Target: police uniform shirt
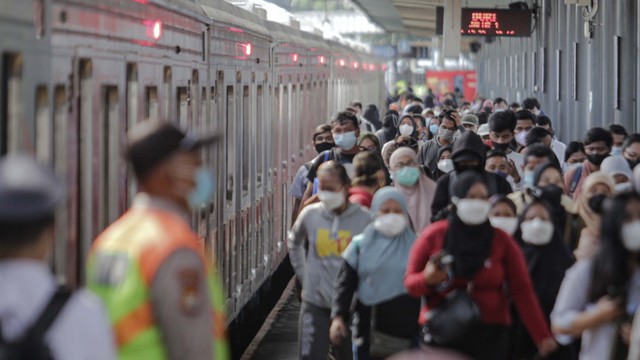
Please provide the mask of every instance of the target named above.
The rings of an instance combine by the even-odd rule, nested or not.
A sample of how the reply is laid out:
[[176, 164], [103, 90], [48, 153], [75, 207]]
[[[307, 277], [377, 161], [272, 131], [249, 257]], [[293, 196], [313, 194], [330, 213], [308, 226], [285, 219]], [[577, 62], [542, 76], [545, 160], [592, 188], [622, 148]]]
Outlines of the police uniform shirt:
[[[80, 290], [73, 293], [45, 335], [44, 341], [48, 344], [54, 359], [73, 360], [107, 360], [116, 359], [113, 334], [104, 307], [97, 297], [85, 290]], [[34, 260], [16, 259], [0, 261], [0, 321], [0, 326], [5, 340], [14, 341], [20, 338], [38, 318], [57, 289], [56, 280], [45, 264]]]

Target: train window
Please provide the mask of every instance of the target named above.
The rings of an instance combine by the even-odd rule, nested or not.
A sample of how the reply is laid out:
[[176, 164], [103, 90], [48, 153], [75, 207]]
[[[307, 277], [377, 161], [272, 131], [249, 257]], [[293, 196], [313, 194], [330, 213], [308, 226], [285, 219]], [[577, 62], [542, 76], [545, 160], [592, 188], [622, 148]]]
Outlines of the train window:
[[[67, 128], [67, 97], [65, 85], [59, 85], [54, 88], [54, 99], [53, 120], [54, 140], [53, 163], [56, 173], [60, 179], [65, 179], [67, 175], [66, 171], [67, 167], [67, 136], [66, 132]], [[55, 217], [55, 232], [56, 244], [53, 255], [54, 260], [53, 263], [55, 272], [61, 282], [66, 284], [67, 263], [71, 260], [67, 258], [67, 248], [69, 236], [68, 226], [69, 224], [68, 219], [67, 206], [60, 206]]]
[[158, 102], [157, 87], [153, 86], [145, 87], [145, 119], [153, 121], [158, 121]]
[[171, 67], [166, 66], [164, 69], [163, 88], [164, 86], [163, 103], [163, 109], [162, 118], [166, 120], [171, 118], [170, 109], [171, 90], [172, 76], [172, 72]]
[[263, 146], [265, 134], [263, 130], [263, 106], [264, 108], [263, 99], [263, 86], [258, 84], [257, 89], [257, 96], [256, 119], [255, 138], [256, 150], [254, 153], [256, 157], [256, 178], [257, 184], [261, 184], [263, 177], [263, 163], [264, 157], [263, 150]]
[[21, 55], [15, 54], [5, 54], [3, 58], [3, 74], [2, 78], [4, 79], [2, 93], [4, 94], [2, 106], [5, 112], [2, 117], [8, 122], [2, 124], [2, 135], [0, 145], [2, 154], [9, 152], [15, 152], [28, 145], [22, 142], [24, 139], [28, 139], [27, 126], [23, 112], [25, 107], [23, 103], [22, 92], [22, 71], [23, 59]]
[[248, 191], [249, 187], [250, 158], [249, 153], [251, 135], [250, 126], [251, 126], [250, 119], [250, 110], [251, 106], [250, 95], [250, 91], [248, 86], [243, 86], [242, 111], [242, 132], [241, 130], [242, 138], [242, 187], [243, 191]]
[[183, 129], [189, 129], [188, 118], [187, 120], [188, 114], [188, 103], [189, 99], [188, 98], [187, 87], [178, 87], [176, 93], [177, 101], [178, 125]]
[[45, 163], [50, 163], [52, 160], [52, 130], [50, 118], [50, 113], [48, 99], [48, 91], [47, 86], [41, 85], [36, 88], [35, 103], [36, 106], [35, 111], [36, 137], [36, 155], [39, 160]]
[[[94, 200], [94, 186], [93, 139], [94, 135], [93, 126], [94, 121], [93, 112], [93, 97], [92, 64], [91, 60], [83, 59], [79, 63], [79, 76], [80, 80], [79, 95], [79, 102], [80, 106], [79, 113], [80, 118], [78, 122], [80, 135], [79, 154], [80, 176], [78, 200], [79, 204], [78, 214], [82, 214], [78, 220], [78, 227], [80, 241], [79, 252], [80, 255], [79, 264], [84, 264], [92, 241], [97, 232], [94, 228], [97, 213], [93, 210]], [[81, 272], [80, 282], [84, 280]]]
[[104, 229], [109, 224], [117, 219], [119, 210], [119, 193], [118, 189], [119, 173], [119, 108], [117, 87], [113, 86], [104, 86], [102, 94], [103, 100], [100, 129], [99, 132], [101, 136], [99, 150], [99, 160], [100, 164], [98, 171], [102, 172], [100, 178], [100, 203], [104, 207], [101, 213], [98, 226], [100, 230]]
[[234, 181], [235, 159], [235, 133], [234, 129], [235, 119], [235, 105], [234, 90], [233, 86], [227, 86], [226, 93], [226, 111], [225, 118], [226, 122], [225, 126], [226, 152], [227, 175], [226, 184], [226, 200], [228, 201], [227, 205], [231, 205], [234, 198]]
[[137, 65], [130, 62], [127, 66], [127, 129], [132, 128], [138, 121], [138, 76]]

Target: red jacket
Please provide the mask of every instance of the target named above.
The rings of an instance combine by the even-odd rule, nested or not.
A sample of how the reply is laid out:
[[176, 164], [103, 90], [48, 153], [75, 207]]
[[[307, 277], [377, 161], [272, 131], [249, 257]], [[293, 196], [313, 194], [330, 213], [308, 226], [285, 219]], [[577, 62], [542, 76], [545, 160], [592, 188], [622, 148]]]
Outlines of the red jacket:
[[373, 194], [372, 194], [363, 188], [357, 187], [353, 187], [349, 189], [349, 202], [358, 204], [367, 208], [368, 209], [371, 207], [371, 203], [373, 198]]
[[[552, 336], [533, 289], [522, 252], [513, 239], [501, 230], [496, 230], [492, 242], [492, 252], [484, 267], [478, 272], [473, 280], [473, 297], [476, 301], [481, 311], [483, 323], [511, 325], [511, 318], [509, 310], [510, 299], [514, 302], [520, 316], [533, 340], [538, 344], [543, 340]], [[404, 284], [410, 294], [417, 297], [425, 296], [427, 301], [421, 312], [420, 319], [421, 324], [425, 324], [425, 315], [429, 308], [438, 305], [452, 288], [466, 288], [466, 280], [455, 277], [447, 290], [441, 291], [425, 283], [423, 272], [430, 257], [441, 250], [449, 225], [448, 221], [444, 220], [432, 224], [425, 229], [417, 239], [410, 251]]]

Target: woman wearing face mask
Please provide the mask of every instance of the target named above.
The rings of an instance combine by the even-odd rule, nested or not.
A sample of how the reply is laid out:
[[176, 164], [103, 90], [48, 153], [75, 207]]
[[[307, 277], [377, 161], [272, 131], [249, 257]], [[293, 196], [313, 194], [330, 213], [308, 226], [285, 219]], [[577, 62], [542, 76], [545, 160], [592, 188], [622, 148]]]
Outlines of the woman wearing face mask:
[[[601, 246], [593, 257], [580, 260], [567, 271], [563, 281], [551, 316], [552, 326], [558, 340], [562, 343], [568, 343], [581, 335], [580, 359], [627, 359], [626, 352], [629, 341], [629, 319], [636, 311], [640, 297], [640, 272], [639, 268], [640, 240], [640, 198], [637, 194], [624, 193], [606, 201], [604, 207], [601, 234]], [[632, 356], [628, 359], [638, 359]]]
[[398, 133], [399, 119], [399, 115], [397, 111], [393, 110], [389, 110], [385, 115], [382, 124], [382, 128], [375, 133], [379, 140], [379, 144], [383, 145], [392, 140], [396, 137]]
[[[565, 245], [560, 232], [555, 228], [553, 220], [553, 213], [550, 205], [540, 200], [535, 199], [527, 207], [522, 214], [515, 237], [524, 255], [537, 298], [547, 321], [548, 321], [566, 270], [574, 263], [573, 257]], [[511, 359], [534, 359], [539, 351], [531, 339], [517, 313], [512, 311], [514, 320], [511, 329]], [[573, 358], [570, 347], [561, 347], [549, 358], [561, 360], [568, 360]]]
[[398, 133], [394, 139], [392, 139], [383, 145], [382, 152], [383, 156], [390, 153], [390, 148], [394, 143], [398, 143], [400, 138], [404, 139], [409, 137], [417, 146], [418, 142], [418, 133], [416, 129], [415, 121], [411, 115], [404, 115], [400, 120], [398, 128]]
[[[358, 314], [357, 333], [354, 338], [358, 339], [357, 359], [384, 357], [391, 355], [391, 348], [388, 343], [374, 344], [374, 354], [370, 354], [370, 332], [383, 333], [383, 337], [374, 335], [374, 340], [384, 341], [384, 335], [393, 337], [408, 348], [411, 340], [418, 332], [419, 300], [408, 295], [402, 281], [409, 252], [416, 236], [412, 229], [407, 211], [407, 204], [403, 195], [396, 188], [386, 187], [379, 190], [374, 196], [371, 211], [374, 220], [361, 234], [356, 236], [343, 254], [344, 259], [336, 282], [332, 313], [331, 339], [334, 344], [342, 343], [342, 334], [346, 334], [346, 321], [350, 316], [350, 308], [353, 296], [356, 291], [358, 303], [356, 310]], [[380, 351], [376, 345], [387, 346], [387, 351]], [[370, 318], [373, 313], [375, 318]]]
[[[318, 195], [320, 202], [305, 207], [298, 217], [289, 235], [288, 247], [291, 263], [302, 286], [302, 303], [300, 313], [299, 336], [299, 359], [319, 359], [326, 360], [329, 347], [330, 312], [335, 280], [341, 263], [341, 254], [347, 247], [353, 236], [361, 233], [371, 220], [369, 213], [360, 206], [347, 201], [350, 180], [344, 167], [337, 162], [329, 161], [322, 164], [318, 170], [319, 186]], [[348, 336], [337, 349], [340, 359], [351, 359], [350, 340]], [[305, 252], [305, 242], [309, 244]]]
[[490, 198], [491, 209], [489, 213], [489, 219], [492, 226], [494, 228], [502, 230], [509, 235], [513, 236], [518, 226], [518, 222], [515, 204], [507, 197], [503, 195], [495, 195]]
[[447, 145], [439, 148], [437, 154], [438, 158], [437, 169], [433, 173], [433, 177], [432, 175], [433, 180], [437, 182], [440, 177], [453, 171], [454, 167], [453, 160], [451, 159], [452, 149], [452, 145]]
[[365, 152], [361, 152], [354, 157], [353, 166], [354, 166], [355, 176], [352, 182], [352, 186], [349, 191], [349, 201], [353, 203], [358, 204], [368, 209], [371, 205], [372, 198], [377, 190], [386, 185], [386, 175], [382, 161], [379, 155], [375, 153]]
[[633, 190], [632, 182], [632, 171], [626, 159], [622, 156], [618, 155], [619, 156], [609, 156], [602, 162], [600, 172], [607, 174], [613, 178], [615, 185], [615, 193], [628, 192]]
[[524, 209], [533, 199], [533, 189], [544, 188], [548, 191], [554, 192], [559, 197], [558, 201], [567, 212], [575, 212], [573, 202], [569, 196], [564, 195], [562, 176], [562, 172], [555, 163], [545, 162], [535, 167], [531, 173], [530, 186], [522, 190], [511, 193], [507, 196], [513, 201], [520, 215]]
[[602, 204], [605, 199], [613, 194], [615, 190], [612, 178], [608, 175], [601, 172], [594, 172], [586, 178], [584, 186], [576, 205], [578, 210], [579, 215], [585, 225], [580, 234], [578, 245], [573, 254], [578, 260], [592, 256], [597, 250], [600, 242], [601, 218]]
[[[414, 296], [422, 296], [425, 304], [419, 321], [423, 324], [429, 321], [425, 316], [429, 310], [437, 308], [453, 289], [468, 289], [481, 314], [481, 323], [459, 341], [449, 347], [462, 352], [476, 359], [507, 359], [510, 320], [509, 309], [509, 298], [513, 301], [529, 333], [537, 345], [541, 355], [546, 356], [558, 346], [553, 339], [537, 300], [528, 275], [523, 255], [514, 240], [504, 232], [493, 228], [488, 219], [490, 209], [488, 188], [481, 176], [473, 172], [462, 172], [453, 186], [453, 199], [454, 207], [445, 220], [439, 221], [426, 228], [418, 238], [411, 250], [404, 282], [409, 293]], [[444, 252], [453, 257], [453, 264], [444, 267], [438, 260]]]
[[393, 151], [390, 160], [390, 169], [392, 173], [395, 187], [399, 189], [405, 197], [408, 205], [409, 215], [415, 231], [419, 232], [430, 224], [431, 212], [431, 205], [436, 187], [436, 183], [430, 179], [420, 170], [416, 153], [409, 148], [403, 147]]

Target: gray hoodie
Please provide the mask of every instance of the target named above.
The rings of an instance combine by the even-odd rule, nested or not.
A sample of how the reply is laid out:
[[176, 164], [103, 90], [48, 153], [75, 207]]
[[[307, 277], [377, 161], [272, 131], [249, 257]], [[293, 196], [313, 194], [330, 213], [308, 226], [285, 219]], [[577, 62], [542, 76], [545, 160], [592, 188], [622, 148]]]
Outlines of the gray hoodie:
[[[289, 234], [288, 241], [288, 247], [291, 262], [297, 277], [302, 283], [302, 296], [303, 300], [319, 307], [327, 309], [331, 308], [334, 290], [334, 284], [339, 268], [344, 260], [341, 255], [351, 241], [352, 237], [361, 233], [371, 220], [370, 214], [358, 204], [350, 204], [345, 211], [338, 215], [334, 212], [326, 209], [321, 203], [315, 203], [304, 208], [298, 217]], [[308, 240], [309, 248], [305, 259], [304, 240]]]

